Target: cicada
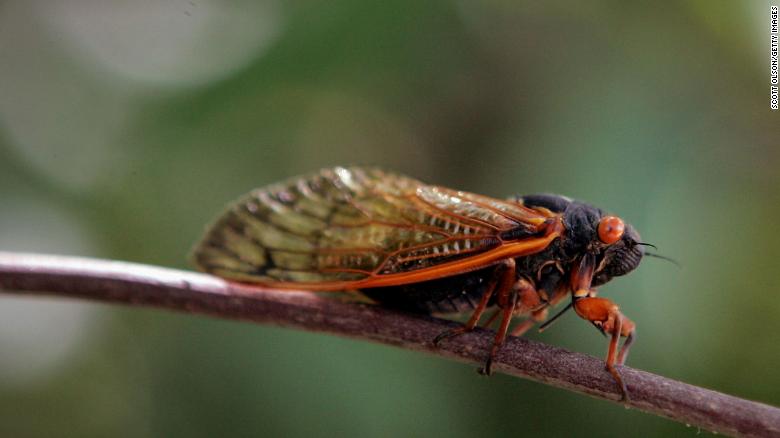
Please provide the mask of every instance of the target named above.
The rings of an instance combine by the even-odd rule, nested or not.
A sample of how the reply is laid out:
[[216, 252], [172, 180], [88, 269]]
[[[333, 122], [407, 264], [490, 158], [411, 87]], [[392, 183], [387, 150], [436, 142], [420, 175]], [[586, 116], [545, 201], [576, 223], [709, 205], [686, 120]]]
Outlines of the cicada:
[[[374, 168], [336, 167], [252, 191], [232, 205], [207, 231], [192, 253], [197, 268], [229, 280], [275, 288], [290, 288], [317, 291], [356, 291], [381, 305], [428, 314], [472, 313], [465, 324], [438, 335], [435, 343], [476, 328], [487, 308], [497, 309], [487, 324], [501, 318], [483, 373], [490, 374], [492, 362], [508, 335], [519, 336], [548, 317], [548, 310], [568, 298], [570, 308], [610, 338], [605, 364], [625, 398], [628, 393], [616, 366], [624, 364], [635, 333], [635, 324], [621, 313], [616, 303], [596, 295], [596, 287], [635, 269], [645, 254], [638, 234], [630, 224], [595, 207], [557, 195], [517, 196], [504, 200], [427, 184], [406, 176]], [[514, 317], [526, 318], [510, 330], [510, 323]]]

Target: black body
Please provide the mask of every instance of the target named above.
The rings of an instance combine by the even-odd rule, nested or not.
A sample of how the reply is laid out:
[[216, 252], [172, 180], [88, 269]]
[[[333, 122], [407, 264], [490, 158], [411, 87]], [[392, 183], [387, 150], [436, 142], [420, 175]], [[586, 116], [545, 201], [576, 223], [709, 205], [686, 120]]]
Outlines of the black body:
[[[597, 286], [607, 282], [613, 277], [624, 275], [637, 267], [643, 255], [643, 250], [637, 233], [628, 223], [620, 242], [610, 245], [600, 244], [597, 230], [600, 219], [606, 214], [600, 209], [562, 196], [544, 194], [518, 197], [513, 200], [531, 208], [540, 207], [562, 214], [565, 233], [541, 252], [515, 259], [517, 278], [525, 278], [533, 284], [544, 300], [552, 299], [555, 294], [567, 293], [571, 271], [575, 262], [588, 253], [595, 256], [597, 268], [591, 285]], [[495, 269], [495, 265], [477, 270], [434, 280], [397, 286], [362, 289], [363, 294], [386, 306], [419, 313], [461, 313], [474, 310], [482, 297]], [[525, 238], [518, 234], [517, 239]], [[490, 304], [495, 305], [492, 298]]]
[[417, 313], [461, 313], [473, 310], [486, 291], [486, 287], [496, 267], [491, 266], [479, 270], [434, 280], [397, 286], [371, 288], [360, 291], [366, 296], [386, 306]]

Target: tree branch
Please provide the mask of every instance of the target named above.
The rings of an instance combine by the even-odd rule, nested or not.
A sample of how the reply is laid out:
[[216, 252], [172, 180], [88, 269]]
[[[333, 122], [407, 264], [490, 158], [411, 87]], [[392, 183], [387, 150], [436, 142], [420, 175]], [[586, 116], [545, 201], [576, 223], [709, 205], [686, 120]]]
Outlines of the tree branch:
[[[436, 335], [454, 326], [453, 322], [402, 313], [371, 305], [344, 302], [309, 292], [271, 290], [234, 284], [207, 275], [129, 263], [80, 258], [0, 252], [0, 290], [25, 295], [52, 295], [132, 305], [160, 307], [172, 310], [302, 329], [373, 341], [429, 353], [472, 364], [482, 364], [492, 342], [492, 332], [482, 329], [450, 339], [436, 349], [430, 342]], [[631, 399], [627, 406], [723, 434], [757, 437], [780, 437], [780, 409], [767, 405], [738, 398], [623, 366], [621, 372], [627, 385]], [[497, 357], [493, 370], [613, 401], [620, 399], [616, 385], [600, 359], [520, 338], [510, 338]]]

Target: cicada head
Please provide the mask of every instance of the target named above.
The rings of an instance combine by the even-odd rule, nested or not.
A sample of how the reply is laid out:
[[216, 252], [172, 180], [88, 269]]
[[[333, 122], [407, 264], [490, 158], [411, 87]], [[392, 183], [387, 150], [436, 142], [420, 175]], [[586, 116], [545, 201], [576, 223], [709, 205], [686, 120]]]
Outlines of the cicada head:
[[580, 255], [591, 254], [595, 256], [596, 264], [593, 276], [592, 285], [597, 286], [605, 283], [614, 277], [625, 275], [635, 269], [639, 264], [644, 254], [644, 250], [638, 233], [632, 226], [616, 216], [608, 215], [598, 208], [579, 202], [571, 201], [563, 213], [563, 219], [566, 230], [564, 249], [568, 255]]

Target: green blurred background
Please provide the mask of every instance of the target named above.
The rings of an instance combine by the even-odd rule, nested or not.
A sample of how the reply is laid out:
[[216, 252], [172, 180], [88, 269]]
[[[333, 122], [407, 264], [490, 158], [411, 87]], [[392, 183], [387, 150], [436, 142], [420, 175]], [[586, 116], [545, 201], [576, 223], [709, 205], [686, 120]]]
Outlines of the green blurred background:
[[[187, 269], [186, 254], [205, 226], [230, 200], [255, 187], [335, 164], [376, 164], [439, 184], [499, 197], [516, 193], [557, 192], [588, 201], [624, 217], [665, 254], [680, 260], [684, 268], [648, 258], [636, 272], [601, 289], [638, 323], [639, 339], [628, 362], [633, 367], [780, 406], [779, 200], [780, 114], [769, 111], [769, 2], [602, 2], [428, 1], [78, 0], [63, 2], [3, 0], [0, 13], [0, 249], [104, 257]], [[697, 430], [602, 401], [503, 375], [481, 379], [472, 367], [398, 349], [310, 333], [168, 313], [57, 300], [0, 297], [0, 435], [4, 437], [411, 436], [690, 436]], [[606, 342], [591, 326], [571, 314], [536, 340], [603, 357]]]

